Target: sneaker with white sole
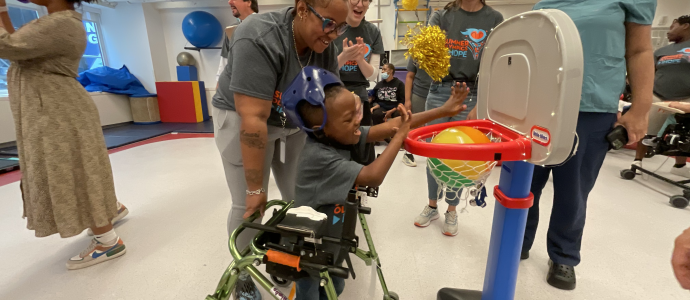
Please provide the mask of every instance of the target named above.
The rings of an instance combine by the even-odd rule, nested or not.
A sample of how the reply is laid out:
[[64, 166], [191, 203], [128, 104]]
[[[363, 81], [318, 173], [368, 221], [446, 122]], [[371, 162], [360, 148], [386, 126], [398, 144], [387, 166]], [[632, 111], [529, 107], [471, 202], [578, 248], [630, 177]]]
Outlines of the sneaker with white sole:
[[[112, 219], [110, 223], [114, 225], [117, 222], [121, 220], [128, 215], [129, 212], [127, 208], [122, 204], [118, 202], [118, 212], [117, 216]], [[91, 228], [90, 227], [86, 233], [90, 236], [94, 236], [94, 234]]]
[[450, 211], [445, 213], [445, 222], [443, 228], [443, 234], [447, 236], [456, 236], [458, 233], [457, 212], [455, 211]]
[[118, 238], [115, 244], [107, 246], [99, 241], [95, 238], [93, 238], [90, 245], [78, 255], [71, 258], [66, 265], [69, 270], [73, 270], [80, 269], [95, 265], [121, 256], [126, 253], [126, 248], [122, 240]]
[[435, 220], [439, 218], [438, 210], [430, 207], [427, 204], [421, 214], [416, 217], [414, 221], [414, 225], [418, 227], [426, 227], [430, 225], [431, 221]]
[[[642, 179], [647, 180], [649, 175], [646, 173], [640, 171], [636, 171], [636, 175], [641, 175], [642, 177]], [[642, 161], [638, 160], [635, 161], [631, 164], [640, 168], [644, 168], [643, 165]]]
[[690, 178], [690, 168], [686, 167], [676, 168], [678, 167], [672, 167], [671, 172], [671, 174], [688, 178]]
[[416, 167], [417, 165], [414, 158], [413, 154], [409, 153], [405, 153], [402, 159], [403, 163], [407, 166], [412, 167]]

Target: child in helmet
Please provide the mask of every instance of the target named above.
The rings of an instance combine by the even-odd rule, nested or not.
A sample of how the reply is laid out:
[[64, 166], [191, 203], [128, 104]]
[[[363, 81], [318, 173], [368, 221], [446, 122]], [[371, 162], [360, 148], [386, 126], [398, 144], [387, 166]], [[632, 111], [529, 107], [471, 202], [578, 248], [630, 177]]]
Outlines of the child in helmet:
[[[361, 102], [356, 95], [347, 90], [337, 76], [325, 70], [306, 66], [283, 94], [283, 103], [287, 116], [309, 135], [300, 157], [296, 185], [295, 206], [309, 206], [315, 209], [325, 205], [345, 204], [348, 193], [354, 186], [364, 186], [375, 187], [380, 185], [384, 179], [411, 128], [417, 127], [438, 118], [455, 116], [466, 108], [463, 102], [469, 91], [465, 84], [453, 86], [451, 98], [441, 107], [423, 112], [414, 115], [401, 104], [397, 109], [401, 116], [372, 127], [360, 126], [363, 110]], [[325, 292], [319, 285], [319, 278], [314, 277], [297, 280], [296, 300], [310, 300], [327, 299]], [[361, 156], [366, 144], [386, 139], [393, 138], [381, 155], [368, 165], [363, 164], [366, 158]], [[333, 277], [333, 282], [338, 295], [344, 290], [344, 279]]]

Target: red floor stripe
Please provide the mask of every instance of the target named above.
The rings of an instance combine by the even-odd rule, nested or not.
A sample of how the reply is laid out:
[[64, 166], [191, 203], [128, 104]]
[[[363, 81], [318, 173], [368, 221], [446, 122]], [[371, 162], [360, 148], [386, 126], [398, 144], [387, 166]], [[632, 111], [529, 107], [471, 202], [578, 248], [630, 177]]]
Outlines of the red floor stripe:
[[[144, 145], [149, 144], [165, 141], [181, 139], [192, 138], [210, 138], [214, 137], [214, 134], [208, 133], [196, 134], [198, 133], [181, 133], [173, 134], [168, 134], [156, 137], [146, 140], [134, 143], [120, 147], [108, 150], [108, 154], [112, 154]], [[21, 178], [21, 171], [19, 170], [0, 175], [0, 187], [12, 183], [19, 181]]]

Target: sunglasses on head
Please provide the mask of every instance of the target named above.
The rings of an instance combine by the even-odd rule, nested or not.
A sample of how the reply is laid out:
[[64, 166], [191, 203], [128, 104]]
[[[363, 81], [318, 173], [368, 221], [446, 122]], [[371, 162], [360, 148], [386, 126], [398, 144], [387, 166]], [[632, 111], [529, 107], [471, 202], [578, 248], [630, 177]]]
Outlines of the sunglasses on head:
[[307, 4], [307, 6], [310, 10], [316, 16], [322, 20], [322, 28], [325, 34], [329, 34], [335, 32], [337, 36], [339, 36], [346, 32], [349, 27], [348, 23], [343, 23], [338, 25], [336, 21], [326, 18], [320, 15], [311, 5]]

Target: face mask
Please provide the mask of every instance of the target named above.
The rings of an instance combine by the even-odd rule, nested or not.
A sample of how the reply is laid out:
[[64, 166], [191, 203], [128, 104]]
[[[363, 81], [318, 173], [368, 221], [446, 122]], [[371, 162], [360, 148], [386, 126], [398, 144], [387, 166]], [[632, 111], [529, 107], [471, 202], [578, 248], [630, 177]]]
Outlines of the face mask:
[[383, 73], [382, 75], [381, 73], [381, 77], [383, 80], [387, 80], [389, 78], [389, 74], [387, 73]]

